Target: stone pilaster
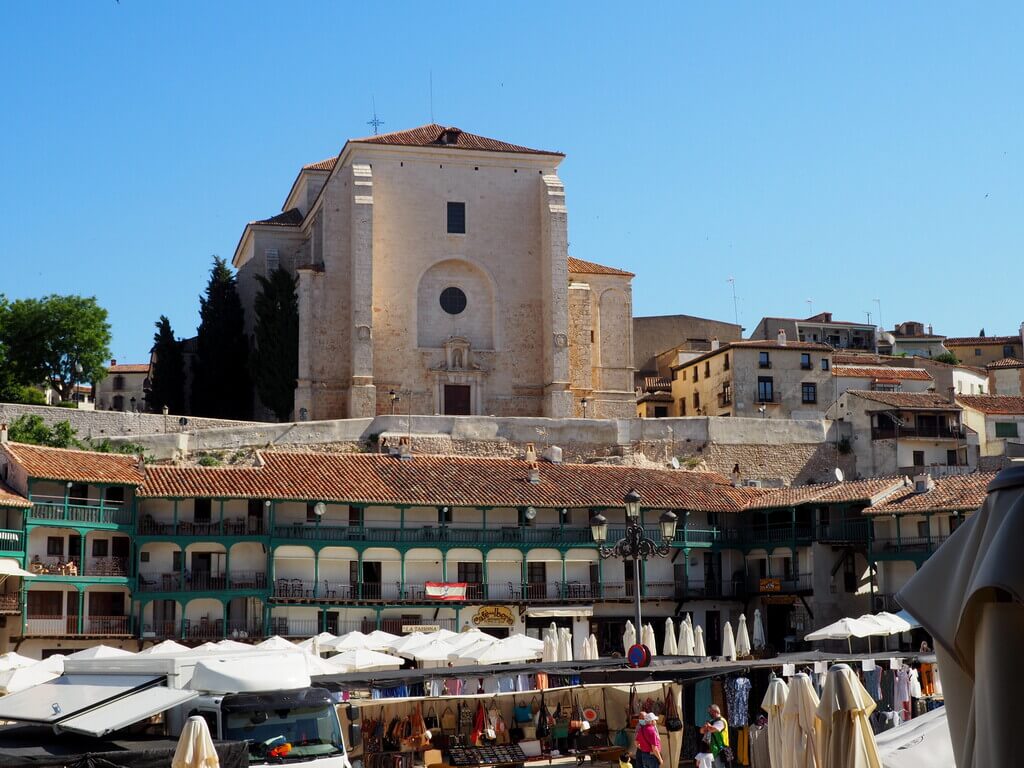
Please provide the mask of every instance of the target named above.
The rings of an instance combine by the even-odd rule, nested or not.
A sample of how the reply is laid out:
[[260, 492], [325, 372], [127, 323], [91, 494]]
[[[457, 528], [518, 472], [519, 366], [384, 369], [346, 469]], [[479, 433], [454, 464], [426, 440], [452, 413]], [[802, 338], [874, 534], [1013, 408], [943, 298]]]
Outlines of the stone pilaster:
[[376, 414], [376, 395], [373, 370], [373, 313], [372, 309], [373, 287], [373, 180], [371, 167], [367, 164], [354, 163], [352, 167], [351, 244], [351, 323], [350, 328], [352, 369], [347, 414], [349, 418], [372, 416]]
[[307, 418], [315, 418], [313, 398], [313, 381], [311, 341], [314, 337], [317, 325], [315, 317], [314, 282], [323, 274], [313, 269], [300, 268], [297, 272], [298, 282], [297, 290], [299, 323], [298, 364], [293, 419], [301, 421], [304, 408]]
[[564, 185], [556, 173], [542, 176], [541, 205], [541, 281], [543, 288], [544, 415], [555, 418], [571, 416], [572, 411], [572, 398], [569, 379], [569, 356], [567, 214]]

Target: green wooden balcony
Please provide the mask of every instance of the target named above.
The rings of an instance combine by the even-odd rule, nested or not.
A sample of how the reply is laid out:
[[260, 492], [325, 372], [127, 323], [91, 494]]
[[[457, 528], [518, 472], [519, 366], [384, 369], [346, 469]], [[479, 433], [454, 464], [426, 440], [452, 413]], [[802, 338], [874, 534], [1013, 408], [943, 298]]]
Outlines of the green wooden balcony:
[[17, 555], [25, 552], [25, 535], [23, 531], [10, 529], [0, 529], [0, 555]]
[[113, 528], [133, 525], [135, 520], [131, 507], [70, 504], [58, 502], [35, 502], [26, 515], [28, 524], [57, 525], [79, 527], [102, 527]]

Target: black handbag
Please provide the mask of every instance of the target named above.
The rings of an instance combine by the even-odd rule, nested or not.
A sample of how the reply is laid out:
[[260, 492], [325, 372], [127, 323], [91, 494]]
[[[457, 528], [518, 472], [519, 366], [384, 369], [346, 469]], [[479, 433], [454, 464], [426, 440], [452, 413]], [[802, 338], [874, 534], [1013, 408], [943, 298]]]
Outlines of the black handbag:
[[424, 716], [424, 724], [426, 729], [431, 731], [439, 729], [440, 725], [439, 719], [432, 704]]
[[670, 732], [680, 732], [683, 728], [683, 724], [676, 708], [675, 697], [674, 693], [669, 689], [666, 694], [666, 708], [665, 712], [666, 720], [666, 729]]

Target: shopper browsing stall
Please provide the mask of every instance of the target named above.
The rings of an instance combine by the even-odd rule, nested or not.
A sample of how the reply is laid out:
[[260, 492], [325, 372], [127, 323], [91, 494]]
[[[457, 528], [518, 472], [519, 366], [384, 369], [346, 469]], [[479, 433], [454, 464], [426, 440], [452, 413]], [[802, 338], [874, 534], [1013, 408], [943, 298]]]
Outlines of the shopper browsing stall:
[[661, 742], [657, 726], [657, 715], [649, 712], [641, 712], [636, 731], [636, 741], [637, 753], [636, 768], [660, 768], [664, 762], [661, 751]]

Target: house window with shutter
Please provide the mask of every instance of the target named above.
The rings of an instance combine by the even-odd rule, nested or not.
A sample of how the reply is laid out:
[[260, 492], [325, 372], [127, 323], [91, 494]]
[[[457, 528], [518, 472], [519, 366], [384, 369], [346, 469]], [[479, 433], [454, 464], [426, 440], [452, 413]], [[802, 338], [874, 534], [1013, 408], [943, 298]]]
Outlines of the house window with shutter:
[[265, 249], [265, 269], [268, 274], [275, 271], [279, 268], [280, 264], [279, 252], [278, 249]]

